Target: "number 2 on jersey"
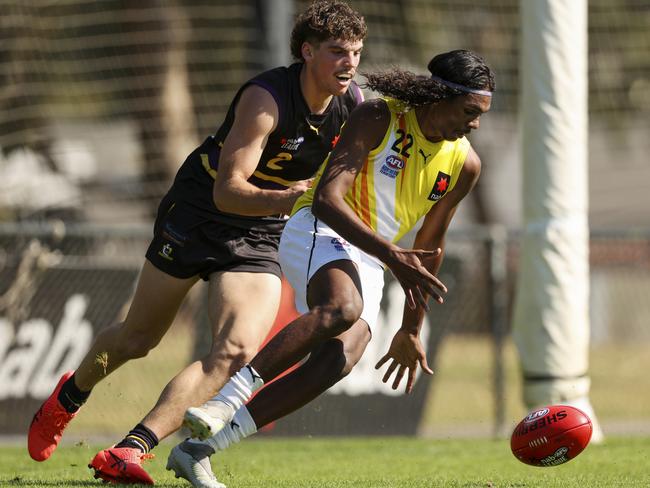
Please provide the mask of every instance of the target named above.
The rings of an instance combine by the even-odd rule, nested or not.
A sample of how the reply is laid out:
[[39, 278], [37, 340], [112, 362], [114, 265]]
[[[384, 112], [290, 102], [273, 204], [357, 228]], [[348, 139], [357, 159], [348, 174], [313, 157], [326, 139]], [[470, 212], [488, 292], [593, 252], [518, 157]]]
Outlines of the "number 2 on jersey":
[[[391, 148], [392, 150], [405, 157], [408, 158], [410, 157], [409, 149], [413, 146], [413, 136], [409, 133], [405, 133], [405, 131], [401, 129], [397, 129], [396, 133], [397, 137], [394, 143]], [[400, 150], [399, 145], [403, 142], [406, 137], [406, 142]]]
[[290, 153], [283, 152], [278, 154], [275, 158], [270, 159], [266, 164], [266, 167], [270, 169], [280, 171], [284, 169], [281, 163], [287, 161], [291, 161], [292, 157]]

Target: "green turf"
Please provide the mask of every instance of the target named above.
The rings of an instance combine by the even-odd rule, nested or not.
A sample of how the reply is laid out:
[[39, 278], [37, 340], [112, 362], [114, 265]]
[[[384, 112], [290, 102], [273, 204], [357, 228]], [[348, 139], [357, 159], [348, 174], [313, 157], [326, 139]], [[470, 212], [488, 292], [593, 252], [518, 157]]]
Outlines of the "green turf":
[[[85, 439], [104, 437], [117, 440], [137, 424], [152, 407], [167, 382], [188, 363], [191, 338], [182, 324], [175, 325], [162, 343], [145, 358], [129, 362], [95, 387], [87, 404], [66, 430], [66, 438]], [[492, 371], [493, 356], [492, 345], [485, 336], [451, 336], [443, 342], [433, 367], [435, 371], [420, 426], [420, 431], [440, 438], [455, 430], [475, 429], [478, 424], [484, 426], [484, 433], [491, 434], [494, 420], [494, 401]], [[647, 426], [650, 421], [650, 388], [638, 388], [647, 383], [647, 372], [650, 368], [650, 359], [645, 342], [633, 344], [610, 344], [593, 347], [591, 357], [591, 372], [592, 382], [590, 397], [599, 419], [605, 427], [623, 422]], [[521, 400], [521, 376], [516, 350], [512, 341], [507, 340], [504, 349], [505, 397], [503, 413], [508, 431], [528, 412]]]
[[[572, 488], [625, 487], [650, 487], [650, 438], [609, 438], [604, 445], [592, 445], [581, 455], [567, 464], [551, 468], [533, 468], [520, 463], [511, 455], [507, 440], [434, 440], [395, 438], [373, 438], [369, 439], [304, 439], [294, 440], [256, 439], [245, 442], [216, 457], [212, 462], [221, 480], [231, 488], [274, 487], [290, 488], [307, 487], [331, 488], [356, 487], [460, 487], [464, 488], [513, 487], [521, 488], [544, 487]], [[104, 486], [93, 479], [86, 465], [97, 449], [84, 445], [63, 447], [46, 463], [37, 463], [30, 460], [24, 447], [0, 447], [0, 486], [63, 487]], [[157, 458], [147, 463], [147, 468], [160, 487], [190, 486], [183, 481], [174, 479], [171, 473], [163, 470], [170, 445], [163, 445], [156, 450]]]

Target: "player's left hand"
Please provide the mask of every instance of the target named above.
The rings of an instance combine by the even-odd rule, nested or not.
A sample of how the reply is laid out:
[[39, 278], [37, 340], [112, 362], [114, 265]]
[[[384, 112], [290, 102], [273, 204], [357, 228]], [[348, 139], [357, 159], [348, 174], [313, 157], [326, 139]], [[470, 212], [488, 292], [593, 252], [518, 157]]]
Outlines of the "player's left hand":
[[382, 379], [384, 383], [388, 382], [393, 372], [397, 371], [392, 384], [392, 389], [396, 390], [401, 382], [406, 370], [408, 370], [408, 374], [405, 392], [408, 394], [412, 391], [418, 364], [426, 374], [433, 374], [433, 371], [428, 366], [423, 346], [418, 336], [400, 329], [395, 335], [392, 341], [388, 351], [378, 362], [374, 368], [379, 369], [388, 361], [392, 360]]

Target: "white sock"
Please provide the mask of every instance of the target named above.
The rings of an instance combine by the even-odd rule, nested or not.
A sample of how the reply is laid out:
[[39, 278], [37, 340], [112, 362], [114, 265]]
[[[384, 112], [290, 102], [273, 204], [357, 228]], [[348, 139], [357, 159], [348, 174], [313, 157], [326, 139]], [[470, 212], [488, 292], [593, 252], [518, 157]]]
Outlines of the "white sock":
[[232, 444], [240, 442], [243, 439], [257, 432], [257, 427], [246, 406], [242, 406], [235, 414], [232, 421], [216, 434], [205, 441], [208, 444], [216, 451], [226, 449]]
[[246, 406], [244, 405], [237, 411], [231, 422], [231, 426], [236, 429], [240, 432], [240, 438], [244, 438], [254, 434], [257, 432], [257, 427], [254, 420], [250, 414]]
[[250, 398], [256, 390], [263, 386], [264, 382], [260, 376], [251, 366], [247, 364], [238, 372], [232, 376], [228, 382], [213, 399], [219, 401], [223, 402], [231, 406], [234, 411], [238, 411]]

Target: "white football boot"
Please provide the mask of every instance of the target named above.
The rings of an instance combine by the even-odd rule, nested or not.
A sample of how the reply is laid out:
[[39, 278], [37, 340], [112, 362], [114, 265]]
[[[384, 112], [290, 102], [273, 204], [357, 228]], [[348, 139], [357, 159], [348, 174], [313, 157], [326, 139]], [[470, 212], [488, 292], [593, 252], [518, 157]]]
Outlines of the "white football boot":
[[207, 439], [213, 436], [223, 429], [225, 425], [229, 424], [235, 415], [234, 409], [229, 405], [218, 400], [213, 399], [198, 407], [191, 407], [187, 409], [184, 415], [183, 425], [189, 429], [191, 433], [191, 437], [203, 440]]
[[194, 488], [226, 488], [226, 485], [218, 481], [212, 470], [209, 458], [209, 451], [203, 452], [200, 445], [195, 448], [188, 448], [188, 443], [184, 442], [175, 446], [171, 451], [168, 458], [166, 469], [174, 472], [176, 478], [182, 478], [191, 483]]

